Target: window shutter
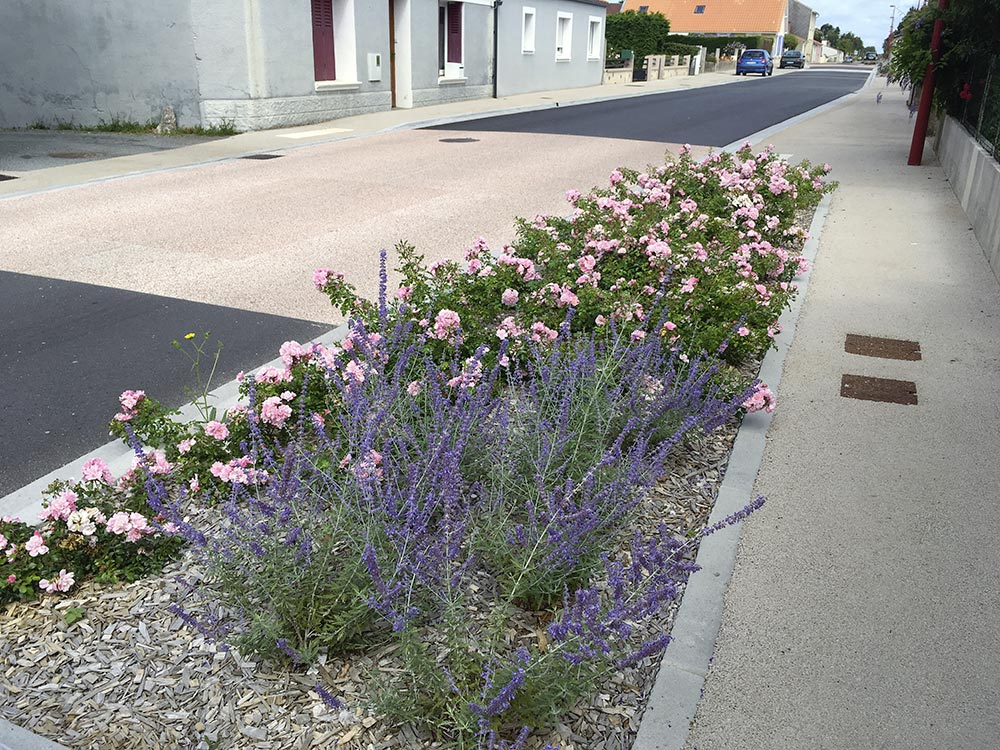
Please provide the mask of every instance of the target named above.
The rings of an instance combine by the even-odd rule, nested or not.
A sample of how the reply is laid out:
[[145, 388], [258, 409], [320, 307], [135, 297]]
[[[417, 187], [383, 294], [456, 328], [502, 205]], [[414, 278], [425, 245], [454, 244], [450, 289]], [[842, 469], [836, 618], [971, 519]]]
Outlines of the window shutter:
[[462, 3], [456, 2], [451, 2], [447, 4], [447, 33], [448, 37], [447, 54], [447, 61], [451, 63], [462, 63]]
[[311, 0], [313, 41], [315, 80], [320, 81], [336, 79], [332, 0]]

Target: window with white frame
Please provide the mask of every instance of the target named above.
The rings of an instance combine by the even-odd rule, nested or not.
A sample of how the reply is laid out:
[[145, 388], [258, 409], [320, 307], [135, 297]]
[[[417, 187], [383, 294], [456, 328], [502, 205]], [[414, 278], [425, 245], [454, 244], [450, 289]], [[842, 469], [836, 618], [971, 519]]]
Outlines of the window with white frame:
[[535, 8], [526, 6], [522, 8], [522, 54], [533, 54], [535, 50], [535, 31], [536, 15]]
[[356, 49], [354, 11], [354, 0], [311, 0], [314, 68], [315, 80], [317, 84], [330, 83], [357, 83]]
[[439, 75], [443, 78], [464, 78], [463, 50], [464, 23], [463, 2], [440, 2], [438, 16], [438, 59]]
[[556, 54], [555, 56], [557, 61], [567, 61], [571, 59], [572, 27], [573, 16], [571, 13], [557, 12], [556, 40]]
[[602, 23], [600, 17], [589, 17], [587, 54], [588, 60], [601, 60]]

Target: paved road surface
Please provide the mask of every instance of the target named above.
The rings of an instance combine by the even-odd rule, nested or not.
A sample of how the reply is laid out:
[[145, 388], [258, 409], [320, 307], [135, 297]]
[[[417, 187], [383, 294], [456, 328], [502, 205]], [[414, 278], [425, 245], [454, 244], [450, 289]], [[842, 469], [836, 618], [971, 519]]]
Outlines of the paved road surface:
[[125, 387], [140, 388], [170, 404], [181, 404], [190, 373], [169, 342], [189, 331], [213, 330], [225, 343], [224, 375], [268, 361], [284, 338], [308, 339], [321, 331], [311, 320], [331, 327], [339, 318], [311, 287], [311, 271], [319, 266], [341, 269], [365, 294], [374, 295], [378, 252], [408, 238], [430, 259], [459, 256], [478, 234], [495, 244], [512, 239], [514, 217], [566, 210], [565, 189], [594, 186], [617, 166], [642, 166], [662, 160], [664, 147], [686, 142], [722, 145], [860, 87], [867, 70], [853, 74], [812, 70], [725, 86], [450, 125], [475, 142], [448, 143], [454, 135], [440, 129], [402, 132], [299, 149], [270, 161], [232, 160], [0, 201], [0, 370], [6, 378], [0, 445], [0, 496], [105, 442], [107, 421], [115, 411], [117, 393]]
[[455, 131], [495, 131], [619, 138], [660, 142], [723, 146], [745, 136], [765, 129], [858, 89], [864, 84], [871, 70], [863, 68], [849, 69], [815, 69], [751, 80], [736, 86], [697, 89], [482, 119], [442, 126], [435, 129]]
[[4, 384], [4, 415], [0, 432], [0, 497], [109, 440], [107, 424], [117, 407], [117, 395], [126, 388], [147, 388], [151, 396], [163, 395], [170, 406], [179, 406], [189, 399], [183, 393], [184, 383], [195, 384], [190, 362], [169, 345], [189, 332], [211, 331], [213, 339], [207, 348], [214, 353], [216, 339], [223, 344], [215, 386], [228, 381], [243, 367], [270, 360], [285, 337], [309, 341], [329, 328], [314, 323], [80, 283], [0, 272], [0, 379]]

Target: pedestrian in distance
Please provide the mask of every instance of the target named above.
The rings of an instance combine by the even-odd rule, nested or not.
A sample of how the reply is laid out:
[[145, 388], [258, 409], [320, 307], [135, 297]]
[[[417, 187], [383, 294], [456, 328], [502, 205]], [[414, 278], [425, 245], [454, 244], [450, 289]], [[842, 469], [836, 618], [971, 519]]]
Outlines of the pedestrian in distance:
[[881, 103], [883, 96], [882, 92], [878, 92], [876, 97], [876, 101], [877, 105]]

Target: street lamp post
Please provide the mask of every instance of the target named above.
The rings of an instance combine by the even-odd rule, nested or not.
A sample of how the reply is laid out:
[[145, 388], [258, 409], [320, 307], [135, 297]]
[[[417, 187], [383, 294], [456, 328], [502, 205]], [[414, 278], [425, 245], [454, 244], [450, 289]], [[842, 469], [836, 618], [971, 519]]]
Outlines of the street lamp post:
[[897, 6], [893, 5], [890, 5], [892, 12], [889, 33], [886, 45], [886, 56], [887, 60], [890, 57], [894, 31], [894, 21], [895, 11]]

